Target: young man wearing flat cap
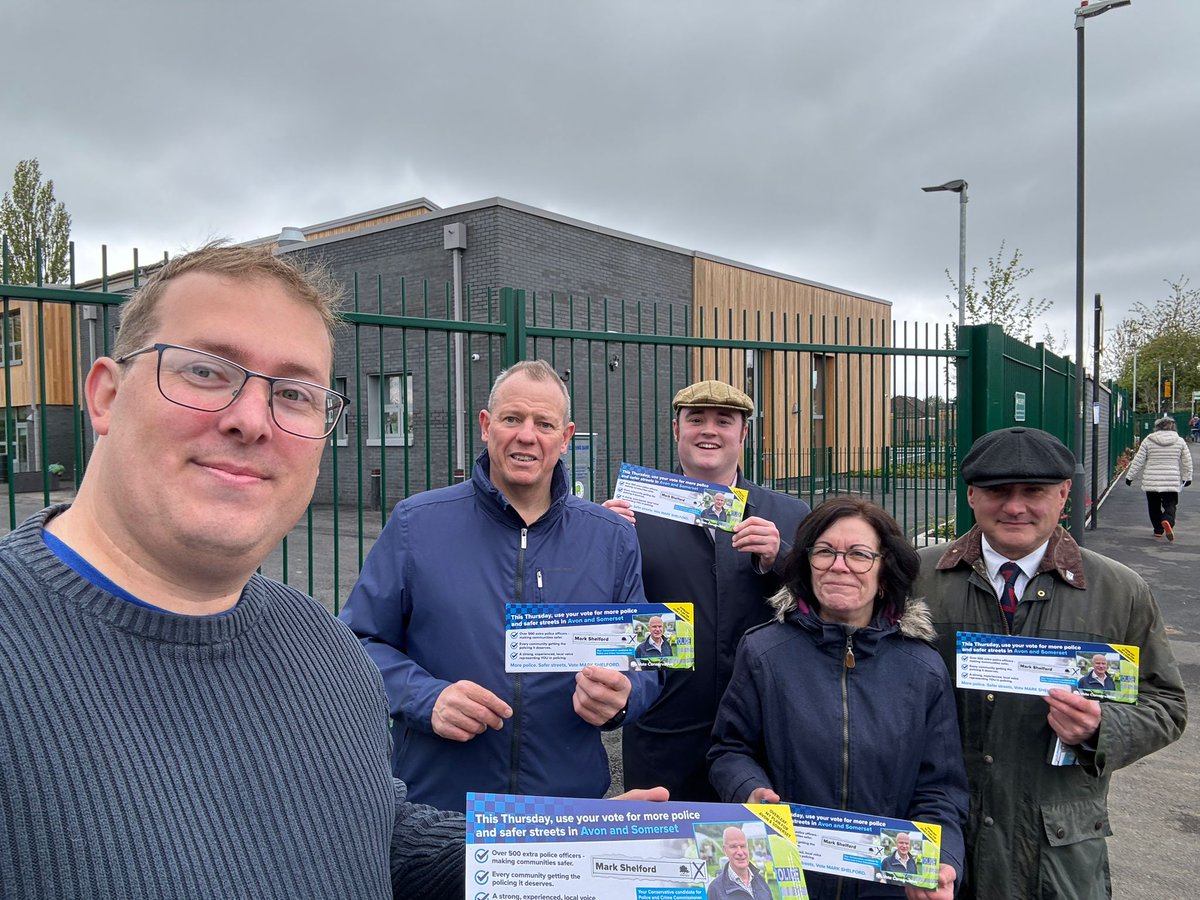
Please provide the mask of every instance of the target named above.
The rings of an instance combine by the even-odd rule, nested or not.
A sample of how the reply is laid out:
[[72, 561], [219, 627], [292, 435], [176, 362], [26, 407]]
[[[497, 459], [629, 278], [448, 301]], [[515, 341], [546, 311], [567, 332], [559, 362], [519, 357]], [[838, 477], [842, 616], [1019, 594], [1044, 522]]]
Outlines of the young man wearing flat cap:
[[[995, 431], [978, 438], [962, 462], [961, 472], [977, 524], [950, 545], [923, 548], [921, 572], [912, 592], [931, 606], [940, 652], [953, 673], [957, 630], [1139, 646], [1140, 650], [1138, 703], [1099, 702], [1058, 687], [1044, 698], [964, 689], [957, 692], [959, 722], [972, 799], [967, 828], [967, 877], [960, 898], [1025, 898], [1036, 897], [1109, 898], [1111, 891], [1105, 837], [1111, 833], [1106, 797], [1112, 772], [1177, 740], [1186, 722], [1186, 699], [1157, 603], [1144, 580], [1126, 566], [1080, 547], [1058, 523], [1068, 495], [1075, 458], [1058, 439], [1041, 430], [1017, 427]], [[1053, 765], [1048, 759], [1058, 740], [1074, 754], [1072, 765]]]
[[772, 611], [765, 601], [781, 587], [780, 571], [798, 525], [810, 510], [805, 502], [761, 487], [744, 479], [739, 466], [754, 405], [747, 394], [721, 381], [705, 380], [681, 389], [674, 397], [672, 426], [681, 472], [689, 477], [747, 490], [744, 517], [732, 533], [712, 527], [699, 527], [651, 516], [634, 517], [627, 501], [609, 500], [604, 504], [635, 524], [642, 553], [642, 572], [647, 600], [658, 603], [687, 602], [695, 604], [695, 671], [667, 670], [662, 695], [637, 722], [622, 729], [625, 787], [665, 785], [674, 800], [715, 801], [719, 799], [708, 781], [707, 752], [716, 709], [731, 676], [736, 647], [746, 629], [769, 620]]

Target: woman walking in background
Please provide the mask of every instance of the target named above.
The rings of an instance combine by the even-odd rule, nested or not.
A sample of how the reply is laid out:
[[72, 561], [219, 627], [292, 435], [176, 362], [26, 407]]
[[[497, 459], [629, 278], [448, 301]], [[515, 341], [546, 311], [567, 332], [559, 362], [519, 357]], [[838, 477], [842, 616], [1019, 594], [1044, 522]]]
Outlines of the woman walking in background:
[[1140, 474], [1142, 488], [1146, 493], [1149, 515], [1156, 539], [1174, 540], [1177, 508], [1180, 489], [1191, 484], [1193, 465], [1188, 445], [1177, 432], [1177, 424], [1172, 417], [1163, 417], [1156, 421], [1154, 430], [1143, 439], [1126, 473], [1126, 485], [1132, 484], [1132, 480]]

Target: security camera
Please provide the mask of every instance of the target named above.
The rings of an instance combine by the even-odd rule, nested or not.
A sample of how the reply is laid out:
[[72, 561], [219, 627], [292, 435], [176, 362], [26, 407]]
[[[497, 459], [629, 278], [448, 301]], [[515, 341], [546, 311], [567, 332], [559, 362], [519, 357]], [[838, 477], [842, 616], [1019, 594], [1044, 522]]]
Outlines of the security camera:
[[478, 361], [481, 359], [481, 355], [476, 352], [470, 353], [470, 359], [473, 361]]

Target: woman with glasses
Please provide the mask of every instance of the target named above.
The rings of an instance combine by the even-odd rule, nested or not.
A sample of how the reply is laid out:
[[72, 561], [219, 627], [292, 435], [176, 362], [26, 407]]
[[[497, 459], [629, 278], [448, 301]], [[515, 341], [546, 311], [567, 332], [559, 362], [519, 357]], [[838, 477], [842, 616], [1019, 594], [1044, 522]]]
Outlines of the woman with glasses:
[[[799, 526], [784, 571], [784, 586], [774, 598], [775, 620], [746, 632], [737, 651], [733, 677], [718, 710], [709, 757], [711, 781], [724, 802], [790, 802], [941, 825], [941, 867], [937, 891], [908, 887], [907, 896], [949, 900], [962, 877], [963, 841], [961, 828], [967, 812], [967, 789], [951, 683], [945, 665], [931, 643], [934, 633], [926, 605], [908, 597], [920, 561], [895, 520], [877, 504], [842, 497], [822, 504]], [[881, 872], [879, 884], [805, 871], [811, 898], [906, 897], [906, 888]]]

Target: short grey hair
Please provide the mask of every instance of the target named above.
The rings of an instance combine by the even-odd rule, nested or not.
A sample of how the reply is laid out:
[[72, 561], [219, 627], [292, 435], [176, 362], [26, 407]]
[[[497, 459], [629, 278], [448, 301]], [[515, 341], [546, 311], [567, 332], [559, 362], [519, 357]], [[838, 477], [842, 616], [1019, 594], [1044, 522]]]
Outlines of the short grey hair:
[[1156, 431], [1177, 431], [1177, 424], [1173, 417], [1166, 416], [1157, 420], [1154, 426]]
[[571, 420], [571, 400], [565, 385], [555, 369], [546, 361], [538, 359], [521, 361], [500, 372], [493, 384], [487, 400], [487, 409], [491, 412], [496, 406], [498, 389], [504, 382], [515, 375], [522, 374], [534, 382], [550, 381], [558, 387], [562, 394], [564, 406], [563, 426], [566, 426]]

